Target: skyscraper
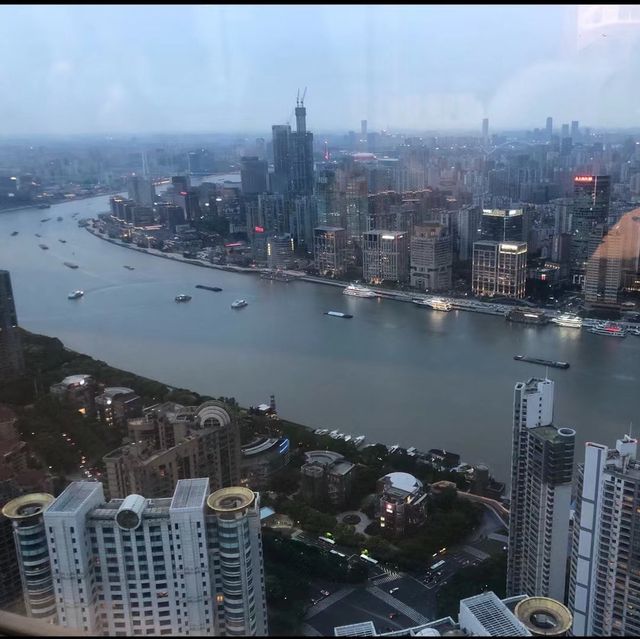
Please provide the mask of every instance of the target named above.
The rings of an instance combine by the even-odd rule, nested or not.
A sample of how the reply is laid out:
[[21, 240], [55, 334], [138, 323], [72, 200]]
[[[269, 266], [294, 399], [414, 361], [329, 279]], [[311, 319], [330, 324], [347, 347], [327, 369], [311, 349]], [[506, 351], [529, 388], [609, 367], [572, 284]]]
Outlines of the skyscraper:
[[571, 222], [572, 226], [571, 252], [574, 271], [583, 271], [589, 258], [589, 239], [596, 225], [601, 224], [606, 225], [609, 213], [610, 189], [610, 176], [579, 175], [574, 178], [574, 193]]
[[137, 175], [132, 175], [127, 178], [128, 192], [128, 197], [137, 204], [145, 206], [153, 206], [155, 202], [156, 196], [154, 184], [150, 179]]
[[409, 278], [408, 247], [409, 249], [408, 234], [394, 231], [374, 230], [363, 234], [363, 276], [365, 280], [374, 283], [380, 283], [384, 281], [406, 282]]
[[95, 482], [73, 482], [45, 509], [44, 523], [48, 531], [48, 554], [55, 590], [55, 602], [60, 625], [93, 634], [110, 636], [161, 635], [263, 636], [268, 633], [259, 516], [259, 495], [246, 488], [230, 487], [209, 494], [209, 481], [205, 478], [178, 480], [172, 497], [151, 500], [137, 494], [105, 503], [102, 484]]
[[410, 276], [411, 286], [427, 291], [445, 291], [452, 288], [452, 247], [451, 238], [446, 227], [436, 222], [432, 222], [415, 227], [410, 241]]
[[243, 195], [255, 195], [267, 192], [267, 183], [268, 165], [266, 161], [260, 159], [256, 156], [246, 156], [241, 158], [241, 187]]
[[319, 226], [314, 229], [314, 259], [315, 267], [321, 275], [326, 276], [339, 277], [343, 274], [345, 269], [346, 239], [346, 230], [340, 227], [324, 226]]
[[273, 125], [272, 128], [274, 170], [271, 181], [271, 190], [276, 193], [286, 194], [290, 191], [291, 169], [291, 127], [288, 125]]
[[19, 332], [15, 305], [9, 271], [0, 270], [0, 383], [4, 382], [24, 374], [25, 370], [21, 338]]
[[527, 243], [523, 242], [508, 243], [482, 240], [473, 243], [472, 272], [472, 289], [474, 294], [492, 296], [497, 295], [519, 299], [525, 296], [527, 252]]
[[47, 547], [47, 535], [42, 512], [55, 500], [51, 494], [37, 493], [14, 498], [3, 507], [2, 514], [12, 522], [14, 539], [20, 572], [25, 605], [28, 616], [54, 623], [59, 622], [56, 612], [56, 596]]
[[314, 180], [313, 139], [313, 133], [306, 131], [306, 111], [303, 100], [297, 102], [295, 111], [296, 119], [296, 131], [290, 134], [291, 148], [291, 190], [294, 195], [309, 196], [313, 194]]
[[573, 531], [568, 603], [574, 617], [573, 632], [574, 636], [640, 636], [640, 610], [637, 603], [640, 598], [640, 584], [638, 576], [638, 538], [640, 527], [640, 463], [637, 459], [637, 440], [626, 435], [617, 441], [615, 449], [592, 442], [585, 443], [585, 463], [577, 468], [577, 497]]
[[617, 225], [607, 233], [603, 224], [597, 224], [590, 234], [588, 244], [588, 258], [586, 267], [584, 288], [585, 300], [589, 305], [618, 306], [618, 295], [622, 280], [623, 252], [624, 238], [620, 225]]
[[578, 139], [579, 135], [579, 121], [572, 121], [571, 124], [571, 137], [574, 142]]
[[509, 520], [509, 539], [507, 581], [507, 595], [512, 596], [523, 593], [564, 600], [575, 436], [575, 431], [570, 428], [557, 428], [553, 423], [554, 383], [549, 379], [534, 378], [515, 384], [512, 453], [511, 501]]
[[489, 141], [488, 140], [489, 134], [489, 119], [485, 117], [482, 121], [482, 137], [485, 142]]
[[524, 234], [524, 220], [523, 209], [483, 209], [481, 221], [481, 239], [499, 242], [522, 242], [527, 240]]
[[546, 118], [546, 132], [547, 138], [551, 138], [553, 133], [553, 118], [550, 116]]

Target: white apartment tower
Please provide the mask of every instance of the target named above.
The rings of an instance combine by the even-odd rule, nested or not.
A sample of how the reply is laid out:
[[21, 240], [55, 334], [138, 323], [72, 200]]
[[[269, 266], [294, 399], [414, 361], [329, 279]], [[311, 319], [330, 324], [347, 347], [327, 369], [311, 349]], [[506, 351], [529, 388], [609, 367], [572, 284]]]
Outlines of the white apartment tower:
[[59, 625], [93, 634], [110, 636], [163, 635], [260, 636], [267, 635], [266, 610], [259, 518], [259, 496], [246, 488], [225, 488], [210, 495], [208, 478], [179, 480], [171, 498], [148, 499], [136, 494], [105, 502], [102, 484], [94, 482], [72, 482], [46, 510], [44, 516]]
[[535, 596], [549, 597], [560, 601], [564, 600], [569, 528], [575, 431], [569, 428], [557, 428], [553, 423], [554, 382], [547, 379], [533, 378], [526, 382], [519, 382], [515, 385], [512, 460], [511, 505], [510, 509], [507, 584], [507, 596], [525, 593]]
[[577, 636], [640, 636], [640, 557], [638, 550], [640, 543], [640, 463], [637, 459], [637, 440], [625, 435], [612, 449], [597, 443], [587, 442], [585, 446], [585, 463], [578, 468], [577, 487], [577, 499], [574, 523], [568, 604], [574, 615], [573, 634]]

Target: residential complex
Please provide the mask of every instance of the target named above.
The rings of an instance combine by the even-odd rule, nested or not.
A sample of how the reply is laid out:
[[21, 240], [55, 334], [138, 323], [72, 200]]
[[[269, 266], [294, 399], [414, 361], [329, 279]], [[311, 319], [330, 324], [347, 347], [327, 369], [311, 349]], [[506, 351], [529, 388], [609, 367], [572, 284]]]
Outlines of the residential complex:
[[132, 493], [143, 494], [151, 498], [169, 496], [178, 480], [198, 476], [208, 477], [212, 490], [240, 484], [240, 433], [238, 424], [222, 403], [211, 400], [199, 406], [185, 407], [177, 404], [169, 403], [148, 409], [144, 417], [130, 420], [128, 424], [131, 443], [116, 449], [104, 457], [108, 493], [111, 498], [123, 498]]
[[525, 382], [515, 384], [511, 468], [511, 501], [509, 515], [509, 536], [507, 582], [507, 595], [512, 596], [523, 592], [564, 601], [566, 580], [569, 526], [575, 439], [575, 429], [553, 426], [554, 382], [548, 379], [532, 378]]
[[310, 503], [325, 502], [335, 506], [342, 506], [349, 497], [353, 478], [354, 464], [345, 459], [342, 455], [332, 451], [316, 451], [305, 452], [305, 462], [301, 468], [301, 492], [304, 499]]
[[[49, 600], [59, 625], [91, 634], [108, 636], [165, 635], [266, 636], [268, 631], [259, 514], [259, 495], [245, 488], [231, 487], [210, 493], [208, 478], [179, 480], [171, 497], [152, 500], [136, 494], [105, 502], [102, 485], [97, 482], [73, 482], [55, 499], [36, 495], [15, 500], [5, 507], [5, 513], [14, 520], [17, 540], [23, 532], [25, 517], [35, 518], [39, 534], [43, 579], [52, 586]], [[24, 573], [29, 574], [33, 560], [23, 551], [20, 558]], [[33, 515], [21, 514], [32, 503], [37, 505]], [[34, 600], [27, 589], [26, 598], [33, 611]]]

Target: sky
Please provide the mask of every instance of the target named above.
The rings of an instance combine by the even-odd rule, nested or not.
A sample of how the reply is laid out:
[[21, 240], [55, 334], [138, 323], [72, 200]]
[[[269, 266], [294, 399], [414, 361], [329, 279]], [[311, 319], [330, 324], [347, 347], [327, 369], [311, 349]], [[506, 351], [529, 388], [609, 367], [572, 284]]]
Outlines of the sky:
[[549, 114], [557, 125], [574, 120], [593, 127], [630, 127], [640, 123], [640, 5], [626, 5], [631, 24], [620, 25], [621, 5], [579, 5], [155, 5], [4, 5], [0, 7], [0, 127], [1, 136], [49, 134], [242, 133], [268, 134], [272, 124], [292, 121], [297, 91], [307, 87], [306, 101], [308, 129], [320, 132], [359, 130], [361, 119], [368, 119], [369, 129], [394, 131], [479, 130], [482, 118], [489, 117], [492, 131], [543, 126]]

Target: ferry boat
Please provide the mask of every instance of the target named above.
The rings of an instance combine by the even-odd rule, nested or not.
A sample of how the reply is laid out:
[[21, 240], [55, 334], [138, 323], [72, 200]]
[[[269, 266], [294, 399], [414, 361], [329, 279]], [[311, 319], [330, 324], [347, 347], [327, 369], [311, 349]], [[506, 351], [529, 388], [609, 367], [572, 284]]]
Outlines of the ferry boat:
[[213, 287], [205, 285], [201, 285], [199, 284], [195, 286], [195, 287], [199, 289], [209, 290], [211, 291], [218, 292], [222, 291], [222, 288], [218, 287]]
[[50, 248], [47, 245], [43, 244], [39, 244], [39, 247], [44, 250], [48, 250]]
[[583, 324], [583, 319], [576, 315], [566, 314], [562, 314], [559, 316], [551, 319], [551, 322], [563, 327], [582, 328]]
[[626, 330], [621, 326], [613, 322], [608, 322], [603, 325], [598, 325], [594, 327], [587, 329], [589, 333], [614, 337], [622, 338], [626, 337]]
[[433, 309], [448, 312], [452, 310], [452, 305], [448, 301], [441, 299], [433, 299], [430, 301], [430, 305]]
[[246, 300], [242, 299], [237, 299], [239, 300], [235, 300], [231, 305], [231, 308], [236, 309], [244, 307], [248, 305], [248, 301], [247, 303]]
[[349, 318], [353, 318], [353, 315], [335, 311], [329, 311], [324, 313], [326, 314], [324, 315], [333, 316], [331, 317]]
[[360, 284], [352, 283], [343, 290], [343, 294], [353, 296], [367, 298], [375, 298], [379, 296], [372, 290], [361, 285]]
[[549, 320], [545, 313], [542, 311], [538, 311], [530, 309], [516, 308], [506, 313], [505, 317], [507, 321], [520, 323], [541, 325], [546, 324]]
[[514, 360], [518, 361], [522, 361], [556, 368], [567, 369], [570, 367], [570, 364], [566, 362], [549, 360], [531, 357], [524, 355], [515, 355]]
[[131, 271], [136, 269], [133, 267], [128, 265], [124, 265], [124, 268]]
[[68, 295], [68, 299], [72, 300], [81, 298], [84, 294], [84, 292], [80, 290], [76, 290]]
[[70, 262], [64, 262], [64, 265], [70, 268], [75, 269], [79, 268], [78, 265]]
[[187, 302], [191, 300], [191, 296], [184, 294], [180, 294], [175, 297], [175, 301], [178, 302]]
[[15, 231], [11, 233], [11, 236], [15, 236], [18, 235], [19, 232], [17, 231]]

